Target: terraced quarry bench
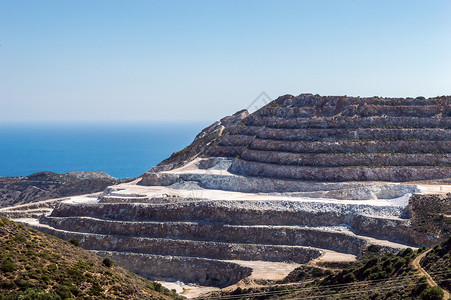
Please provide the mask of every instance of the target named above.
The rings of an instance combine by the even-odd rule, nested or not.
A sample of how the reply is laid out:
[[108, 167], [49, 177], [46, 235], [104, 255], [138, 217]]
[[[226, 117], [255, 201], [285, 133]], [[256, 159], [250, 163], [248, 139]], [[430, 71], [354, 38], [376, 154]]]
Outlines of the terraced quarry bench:
[[[309, 186], [309, 198], [291, 196], [282, 197], [268, 193], [264, 195], [229, 191], [215, 196], [220, 190], [206, 190], [205, 198], [191, 198], [189, 190], [157, 187], [143, 187], [131, 183], [109, 188], [97, 199], [78, 197], [53, 202], [54, 206], [33, 221], [28, 213], [41, 206], [48, 206], [51, 202], [41, 205], [37, 203], [2, 210], [0, 214], [12, 214], [16, 220], [30, 224], [37, 229], [64, 239], [77, 238], [82, 247], [102, 255], [112, 257], [119, 264], [137, 273], [152, 279], [178, 280], [222, 287], [232, 284], [252, 274], [252, 270], [241, 261], [258, 261], [291, 263], [304, 264], [329, 252], [336, 252], [358, 256], [369, 244], [378, 243], [393, 251], [417, 244], [423, 239], [408, 230], [409, 221], [404, 215], [405, 211], [402, 206], [393, 204], [397, 201], [406, 201], [406, 192], [417, 190], [414, 186], [392, 187], [392, 192], [388, 192], [389, 187], [376, 183], [373, 189], [380, 196], [400, 196], [392, 200], [381, 201], [376, 206], [372, 200], [353, 200], [342, 203], [332, 198], [315, 202], [313, 196], [335, 191], [352, 193], [359, 188], [357, 184], [305, 185], [304, 190]], [[231, 199], [221, 200], [225, 194], [231, 197], [243, 195], [248, 199], [235, 200]], [[135, 189], [146, 191], [146, 195], [136, 195]], [[163, 198], [162, 194], [179, 196]]]
[[329, 181], [410, 181], [451, 177], [451, 129], [451, 97], [404, 99], [334, 97], [323, 97], [306, 94], [295, 97], [291, 96], [280, 97], [243, 120], [240, 124], [230, 127], [223, 136], [206, 150], [207, 155], [231, 157], [236, 158], [229, 171], [238, 174], [302, 180]]

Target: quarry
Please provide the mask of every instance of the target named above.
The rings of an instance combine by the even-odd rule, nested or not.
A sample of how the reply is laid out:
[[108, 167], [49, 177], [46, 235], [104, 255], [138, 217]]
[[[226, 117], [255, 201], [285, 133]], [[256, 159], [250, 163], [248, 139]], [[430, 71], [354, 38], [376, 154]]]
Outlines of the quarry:
[[77, 238], [83, 248], [113, 259], [119, 265], [147, 278], [172, 282], [178, 281], [219, 288], [227, 287], [247, 278], [264, 279], [282, 278], [297, 266], [308, 263], [346, 261], [355, 259], [371, 244], [395, 252], [409, 247], [414, 248], [437, 243], [442, 237], [412, 229], [409, 202], [412, 196], [437, 195], [445, 200], [451, 192], [451, 118], [450, 97], [424, 98], [367, 98], [302, 94], [298, 96], [287, 95], [280, 97], [253, 113], [242, 111], [221, 120], [204, 129], [189, 146], [173, 155], [132, 182], [110, 186], [100, 193], [53, 199], [0, 209], [1, 215], [64, 239]]

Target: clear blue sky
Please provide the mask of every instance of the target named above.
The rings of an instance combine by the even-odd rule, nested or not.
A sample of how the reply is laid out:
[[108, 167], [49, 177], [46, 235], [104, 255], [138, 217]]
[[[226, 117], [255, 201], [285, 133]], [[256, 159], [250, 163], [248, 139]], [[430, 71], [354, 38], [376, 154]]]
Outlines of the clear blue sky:
[[164, 121], [214, 120], [245, 107], [262, 91], [274, 98], [283, 94], [316, 93], [324, 95], [383, 96], [424, 96], [451, 95], [451, 1], [380, 0], [242, 1], [111, 1], [0, 1], [0, 121]]

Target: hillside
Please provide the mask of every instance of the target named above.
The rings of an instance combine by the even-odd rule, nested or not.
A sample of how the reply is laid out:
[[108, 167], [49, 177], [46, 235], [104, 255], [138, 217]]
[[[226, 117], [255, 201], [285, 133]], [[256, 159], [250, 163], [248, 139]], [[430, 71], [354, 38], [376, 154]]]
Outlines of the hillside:
[[[303, 266], [296, 269], [288, 275], [285, 279], [266, 287], [238, 288], [208, 295], [212, 297], [219, 297], [223, 299], [305, 299], [313, 298], [324, 299], [334, 298], [345, 299], [441, 299], [440, 295], [443, 295], [440, 289], [429, 286], [426, 280], [412, 264], [413, 259], [427, 249], [413, 250], [409, 248], [396, 254], [385, 252], [382, 248], [374, 246], [368, 249], [359, 260], [349, 265], [344, 265], [339, 268], [325, 265], [317, 266]], [[438, 275], [433, 277], [439, 282], [443, 282], [443, 287], [450, 287], [448, 281], [442, 280], [450, 278], [448, 268], [451, 262], [449, 250], [450, 239], [443, 243], [434, 247], [433, 251], [426, 256], [422, 263], [428, 271]], [[448, 270], [445, 276], [439, 273]], [[442, 250], [447, 246], [447, 250]]]
[[64, 174], [59, 174], [51, 172], [38, 172], [25, 177], [0, 177], [0, 207], [4, 207], [50, 199], [76, 195], [93, 193], [102, 191], [108, 186], [122, 182], [126, 182], [123, 180], [119, 180], [105, 173], [99, 172], [75, 172]]
[[422, 267], [426, 270], [439, 285], [449, 291], [451, 291], [451, 238], [440, 244], [435, 246], [425, 257], [421, 262]]
[[114, 265], [109, 266], [110, 261], [104, 261], [95, 254], [88, 252], [73, 244], [39, 232], [23, 225], [11, 221], [5, 218], [0, 218], [0, 299], [64, 299], [68, 298], [89, 299], [166, 299], [178, 298], [173, 293], [164, 288], [160, 284], [146, 280], [121, 268]]
[[407, 208], [411, 218], [411, 223], [410, 228], [416, 232], [426, 234], [438, 242], [440, 242], [447, 238], [451, 233], [451, 193], [446, 194], [436, 195], [414, 195], [410, 198], [408, 207]]

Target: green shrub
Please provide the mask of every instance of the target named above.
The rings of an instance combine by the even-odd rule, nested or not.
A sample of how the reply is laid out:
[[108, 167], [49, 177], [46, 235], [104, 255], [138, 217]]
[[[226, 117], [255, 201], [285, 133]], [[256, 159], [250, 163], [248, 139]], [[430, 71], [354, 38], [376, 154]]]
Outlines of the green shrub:
[[429, 285], [425, 276], [423, 276], [418, 280], [417, 285], [417, 287], [414, 292], [415, 295], [420, 295], [425, 289], [429, 287]]
[[47, 275], [45, 274], [41, 276], [41, 280], [46, 284], [49, 284], [50, 282], [50, 277]]
[[151, 283], [151, 289], [152, 289], [158, 292], [162, 291], [163, 287], [160, 283], [153, 281]]
[[369, 252], [376, 253], [380, 252], [382, 249], [382, 247], [378, 245], [369, 245], [367, 249]]
[[86, 270], [89, 271], [93, 265], [93, 264], [89, 262], [85, 262], [79, 261], [72, 267], [74, 268], [82, 270]]
[[391, 274], [393, 271], [393, 266], [390, 264], [386, 264], [388, 265], [384, 266], [384, 269], [383, 269], [386, 273]]
[[78, 269], [74, 267], [73, 267], [69, 269], [68, 268], [67, 272], [71, 279], [77, 282], [82, 280], [83, 278], [83, 272]]
[[8, 290], [15, 289], [17, 287], [15, 283], [12, 281], [0, 281], [0, 289], [4, 289]]
[[322, 269], [314, 267], [312, 270], [312, 276], [315, 277], [319, 277], [324, 276], [324, 273]]
[[410, 248], [406, 248], [406, 249], [400, 252], [399, 254], [401, 257], [405, 257], [411, 255], [414, 251]]
[[9, 295], [2, 299], [12, 299], [31, 300], [61, 300], [60, 296], [54, 293], [50, 293], [42, 290], [34, 289], [28, 289], [23, 292], [17, 292]]
[[398, 257], [394, 264], [395, 269], [399, 269], [405, 265], [406, 263], [406, 259], [399, 257]]
[[102, 262], [104, 266], [108, 267], [109, 268], [113, 266], [114, 265], [114, 261], [111, 259], [107, 257], [105, 258], [104, 258]]
[[381, 271], [376, 273], [371, 274], [370, 279], [372, 280], [376, 280], [385, 279], [389, 277], [389, 276], [385, 271]]
[[375, 266], [378, 262], [378, 258], [373, 258], [371, 259], [366, 263], [364, 267], [365, 269]]
[[436, 286], [434, 287], [429, 287], [424, 290], [421, 294], [421, 299], [426, 300], [439, 300], [443, 298], [444, 294], [443, 290], [440, 287]]
[[30, 282], [26, 280], [22, 279], [18, 279], [16, 280], [15, 281], [16, 285], [20, 288], [24, 290], [28, 288], [32, 288], [34, 285]]
[[18, 235], [19, 236], [15, 236], [13, 239], [13, 241], [17, 242], [24, 243], [26, 242], [26, 238], [22, 236]]
[[102, 287], [97, 284], [94, 284], [91, 288], [89, 294], [93, 296], [100, 296], [103, 291]]
[[0, 270], [5, 273], [12, 272], [16, 270], [16, 266], [12, 263], [10, 262], [6, 262], [1, 265], [0, 266]]
[[78, 239], [74, 238], [70, 238], [68, 241], [68, 242], [77, 247], [81, 246], [80, 245], [80, 243]]
[[356, 278], [354, 274], [353, 273], [349, 273], [344, 276], [343, 277], [343, 283], [350, 283], [356, 280]]
[[60, 296], [63, 299], [69, 298], [73, 296], [72, 295], [70, 291], [69, 287], [62, 285], [58, 285], [56, 288], [56, 294]]
[[245, 293], [245, 289], [244, 291], [241, 287], [237, 287], [234, 291], [231, 292], [231, 295], [238, 295], [243, 294]]

